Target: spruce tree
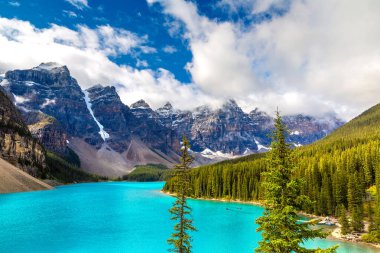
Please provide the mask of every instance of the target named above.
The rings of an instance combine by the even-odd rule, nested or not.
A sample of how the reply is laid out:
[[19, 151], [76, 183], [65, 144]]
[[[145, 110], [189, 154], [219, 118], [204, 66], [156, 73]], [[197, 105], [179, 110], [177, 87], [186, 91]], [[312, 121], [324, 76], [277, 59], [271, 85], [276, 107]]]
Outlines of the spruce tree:
[[184, 135], [183, 137], [183, 143], [181, 159], [179, 164], [175, 166], [176, 178], [176, 188], [177, 190], [176, 199], [172, 207], [169, 211], [171, 215], [171, 220], [177, 221], [174, 227], [174, 232], [171, 237], [166, 241], [174, 247], [168, 251], [179, 253], [191, 253], [191, 237], [189, 232], [196, 230], [192, 223], [193, 222], [190, 216], [191, 214], [191, 207], [187, 203], [187, 194], [189, 193], [190, 187], [188, 172], [190, 169], [190, 165], [194, 159], [189, 155], [189, 150], [190, 146], [188, 141]]
[[350, 228], [349, 223], [346, 212], [347, 212], [343, 204], [342, 203], [339, 207], [339, 212], [338, 210], [339, 216], [339, 222], [341, 226], [341, 234], [345, 235], [352, 231], [350, 231]]
[[327, 236], [320, 230], [314, 230], [310, 228], [310, 224], [298, 222], [299, 218], [297, 212], [301, 206], [311, 202], [306, 196], [301, 195], [301, 181], [291, 177], [295, 167], [292, 151], [287, 143], [285, 139], [287, 130], [278, 111], [277, 110], [275, 122], [275, 130], [273, 134], [273, 140], [269, 154], [268, 162], [269, 166], [267, 171], [262, 173], [264, 180], [263, 186], [265, 190], [265, 211], [263, 216], [257, 219], [256, 223], [260, 226], [257, 231], [262, 233], [262, 240], [255, 252], [276, 253], [305, 252], [335, 252], [336, 246], [325, 250], [319, 249], [306, 249], [302, 245], [306, 240], [316, 238], [324, 238]]

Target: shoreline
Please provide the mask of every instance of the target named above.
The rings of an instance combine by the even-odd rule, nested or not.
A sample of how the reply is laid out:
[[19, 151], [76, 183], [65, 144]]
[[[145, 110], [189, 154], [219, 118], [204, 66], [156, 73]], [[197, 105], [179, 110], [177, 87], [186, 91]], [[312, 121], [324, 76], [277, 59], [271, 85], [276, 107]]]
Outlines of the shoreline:
[[[356, 244], [380, 250], [380, 244], [369, 243], [365, 242], [360, 239], [353, 239], [355, 240], [344, 238], [348, 235], [341, 235], [340, 231], [341, 231], [339, 223], [336, 223], [337, 225], [331, 227], [332, 229], [328, 236], [327, 235], [326, 239]], [[222, 202], [226, 203], [226, 202], [242, 204], [253, 205], [262, 207], [264, 206], [262, 202], [258, 201], [251, 201], [231, 200], [225, 199], [207, 198], [201, 197], [203, 198], [199, 198], [187, 197], [190, 199], [194, 200], [209, 201]], [[303, 212], [299, 212], [299, 215], [309, 218], [314, 219], [319, 219], [323, 220], [325, 218], [324, 216], [320, 216]], [[161, 193], [167, 195], [171, 196], [175, 196], [175, 194], [161, 190], [160, 191]], [[365, 234], [366, 233], [361, 233], [361, 235]], [[333, 218], [337, 220], [334, 216]]]

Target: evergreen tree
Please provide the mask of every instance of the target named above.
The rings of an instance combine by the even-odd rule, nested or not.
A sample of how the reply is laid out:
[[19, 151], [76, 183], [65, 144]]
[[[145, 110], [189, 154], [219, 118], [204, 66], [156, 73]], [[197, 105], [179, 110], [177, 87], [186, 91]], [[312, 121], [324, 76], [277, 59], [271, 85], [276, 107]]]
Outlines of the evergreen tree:
[[377, 239], [379, 239], [380, 241], [380, 166], [379, 166], [376, 168], [375, 177], [376, 192], [375, 207], [374, 228], [374, 230], [376, 234]]
[[173, 205], [173, 207], [168, 211], [172, 214], [171, 220], [174, 220], [178, 222], [174, 227], [174, 232], [171, 237], [166, 241], [174, 247], [168, 251], [170, 252], [183, 253], [191, 253], [191, 237], [189, 234], [190, 231], [195, 231], [196, 229], [192, 224], [193, 220], [189, 217], [191, 214], [191, 209], [187, 202], [187, 194], [189, 193], [190, 187], [188, 172], [190, 169], [190, 165], [194, 159], [188, 153], [190, 147], [188, 141], [184, 135], [183, 138], [183, 143], [181, 159], [179, 164], [175, 166], [176, 176], [176, 187], [177, 189], [176, 200]]
[[342, 203], [339, 207], [339, 222], [341, 226], [341, 233], [344, 235], [348, 234], [350, 232], [350, 228], [348, 219], [347, 218], [346, 210], [343, 204]]
[[275, 122], [275, 129], [268, 162], [269, 166], [268, 170], [263, 173], [264, 181], [263, 185], [266, 190], [265, 195], [265, 205], [266, 209], [263, 216], [257, 219], [256, 223], [260, 226], [257, 231], [262, 233], [263, 238], [255, 252], [279, 253], [302, 252], [335, 252], [336, 247], [330, 248], [325, 250], [317, 249], [307, 249], [301, 246], [306, 240], [316, 238], [324, 238], [326, 235], [320, 230], [312, 230], [307, 223], [298, 223], [299, 218], [296, 211], [309, 200], [307, 197], [300, 194], [301, 184], [300, 180], [292, 179], [292, 174], [295, 168], [293, 160], [292, 151], [285, 140], [286, 132], [286, 128], [282, 121], [281, 117], [277, 110]]
[[371, 232], [375, 230], [375, 226], [374, 221], [373, 212], [372, 201], [368, 201], [368, 212], [367, 210], [368, 214], [368, 220], [369, 224], [368, 228], [368, 232]]

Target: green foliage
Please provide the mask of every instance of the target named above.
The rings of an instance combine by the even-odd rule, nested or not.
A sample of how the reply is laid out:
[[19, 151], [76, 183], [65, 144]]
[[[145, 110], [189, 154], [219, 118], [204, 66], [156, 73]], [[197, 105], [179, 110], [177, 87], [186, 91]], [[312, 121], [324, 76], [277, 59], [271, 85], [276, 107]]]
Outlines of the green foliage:
[[79, 168], [80, 168], [81, 164], [79, 156], [70, 148], [66, 147], [66, 150], [64, 156], [63, 154], [63, 159], [67, 161], [69, 163]]
[[378, 234], [378, 232], [373, 231], [369, 233], [362, 236], [362, 240], [365, 242], [372, 243], [380, 243], [380, 238]]
[[189, 217], [191, 214], [191, 208], [187, 203], [187, 199], [186, 195], [189, 193], [190, 187], [188, 173], [190, 169], [190, 165], [194, 159], [188, 153], [190, 147], [188, 141], [184, 135], [183, 140], [183, 146], [180, 164], [176, 165], [174, 170], [175, 172], [175, 185], [177, 190], [176, 199], [172, 207], [169, 211], [171, 215], [171, 220], [177, 221], [174, 227], [174, 232], [171, 237], [166, 241], [174, 247], [168, 251], [180, 253], [191, 253], [191, 237], [189, 232], [196, 230], [194, 226], [192, 225], [193, 221]]
[[339, 208], [338, 206], [339, 211], [338, 212], [339, 218], [339, 222], [341, 226], [341, 232], [344, 236], [345, 235], [351, 232], [350, 227], [350, 225], [347, 216], [346, 210], [343, 204], [340, 204]]
[[262, 240], [255, 252], [276, 253], [305, 252], [334, 252], [336, 247], [324, 250], [320, 249], [307, 249], [302, 246], [305, 241], [314, 238], [324, 238], [327, 236], [320, 230], [313, 230], [308, 223], [299, 223], [297, 212], [303, 205], [311, 203], [309, 198], [301, 194], [301, 180], [292, 178], [293, 171], [295, 170], [295, 165], [291, 149], [285, 140], [286, 128], [278, 112], [275, 122], [275, 130], [271, 150], [268, 155], [268, 170], [262, 173], [264, 178], [263, 183], [265, 202], [265, 210], [264, 215], [257, 219], [256, 222], [260, 227], [256, 230], [262, 234]]
[[164, 181], [172, 177], [173, 171], [174, 170], [168, 169], [165, 165], [159, 164], [149, 164], [145, 165], [138, 165], [132, 172], [128, 174], [123, 176], [122, 179], [128, 181], [146, 182], [159, 181]]
[[64, 159], [57, 155], [53, 153], [48, 151], [46, 155], [46, 161], [48, 169], [49, 178], [55, 179], [59, 181], [64, 183], [81, 182], [88, 182], [95, 181], [106, 180], [107, 178], [89, 174], [81, 170], [73, 164], [69, 163]]

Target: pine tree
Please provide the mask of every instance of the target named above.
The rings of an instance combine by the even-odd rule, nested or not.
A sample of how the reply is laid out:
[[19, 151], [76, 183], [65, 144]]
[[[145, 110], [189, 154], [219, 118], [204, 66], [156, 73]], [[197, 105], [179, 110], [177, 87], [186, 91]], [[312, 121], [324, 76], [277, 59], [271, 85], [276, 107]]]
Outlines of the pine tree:
[[380, 166], [378, 166], [375, 173], [375, 179], [376, 191], [375, 208], [374, 227], [375, 232], [378, 239], [380, 240]]
[[190, 165], [194, 159], [188, 153], [190, 146], [188, 141], [184, 135], [181, 159], [181, 163], [175, 166], [176, 176], [176, 187], [177, 189], [176, 200], [173, 205], [173, 206], [169, 211], [172, 216], [171, 219], [179, 222], [174, 226], [174, 232], [171, 237], [166, 241], [174, 247], [168, 251], [170, 252], [183, 253], [191, 253], [191, 237], [188, 233], [197, 229], [192, 225], [193, 221], [189, 217], [191, 214], [191, 209], [187, 202], [187, 194], [189, 193], [190, 187], [188, 172], [190, 169]]
[[263, 187], [266, 189], [265, 196], [266, 203], [265, 206], [266, 209], [263, 216], [257, 219], [256, 223], [260, 226], [257, 231], [262, 233], [263, 238], [255, 252], [276, 253], [305, 252], [335, 252], [336, 247], [323, 250], [319, 249], [307, 249], [301, 246], [306, 240], [316, 238], [323, 238], [327, 236], [320, 230], [312, 230], [307, 223], [298, 223], [299, 218], [296, 211], [309, 200], [307, 197], [300, 194], [301, 184], [300, 180], [292, 179], [292, 174], [295, 168], [293, 160], [292, 151], [285, 140], [286, 132], [286, 128], [282, 121], [281, 117], [277, 110], [275, 122], [275, 129], [268, 162], [269, 166], [268, 171], [263, 173], [264, 181]]
[[350, 231], [349, 221], [348, 221], [347, 217], [346, 210], [343, 204], [342, 203], [339, 207], [339, 212], [338, 210], [339, 216], [339, 222], [341, 226], [341, 233], [344, 235], [348, 234]]

